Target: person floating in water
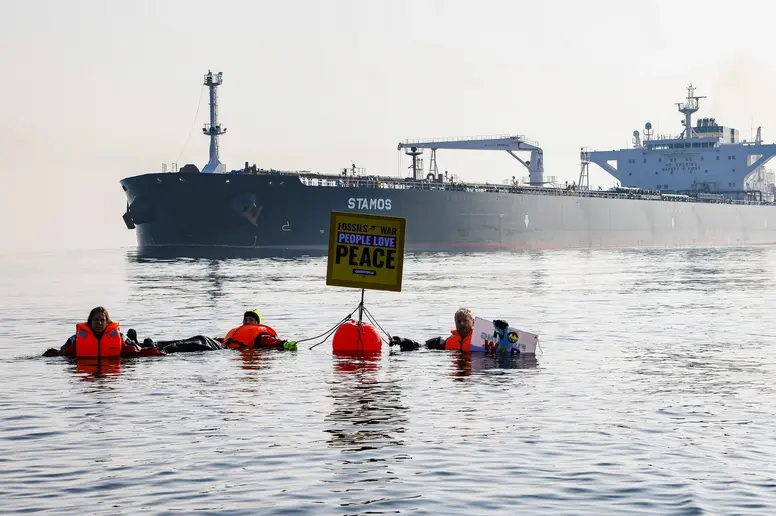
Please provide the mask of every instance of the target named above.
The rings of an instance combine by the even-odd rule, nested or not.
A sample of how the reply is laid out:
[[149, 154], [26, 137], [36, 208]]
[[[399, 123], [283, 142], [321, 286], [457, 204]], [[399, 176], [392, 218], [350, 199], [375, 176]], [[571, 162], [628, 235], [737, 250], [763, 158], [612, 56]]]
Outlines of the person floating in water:
[[474, 317], [470, 309], [466, 308], [460, 308], [455, 312], [454, 319], [455, 329], [451, 330], [451, 334], [445, 339], [438, 337], [435, 339], [430, 339], [425, 343], [429, 349], [439, 349], [454, 350], [464, 352], [470, 352], [471, 341], [474, 324]]
[[276, 331], [271, 327], [262, 323], [261, 314], [257, 309], [249, 310], [244, 313], [242, 325], [229, 331], [222, 340], [223, 348], [239, 349], [244, 348], [271, 348], [291, 350], [297, 350], [297, 345], [295, 341], [280, 339]]
[[[459, 308], [455, 313], [454, 317], [455, 329], [453, 329], [448, 337], [437, 337], [426, 340], [425, 344], [428, 349], [441, 350], [452, 350], [467, 353], [471, 352], [471, 343], [474, 326], [474, 317], [470, 309], [466, 308]], [[417, 342], [404, 338], [393, 336], [390, 345], [398, 345], [402, 351], [410, 351], [421, 348]], [[494, 320], [494, 325], [498, 331], [503, 332], [509, 326], [508, 323], [502, 320]]]
[[136, 332], [130, 329], [129, 333], [134, 337], [128, 338], [121, 333], [119, 323], [112, 321], [106, 308], [99, 306], [91, 310], [86, 322], [76, 324], [76, 333], [68, 339], [60, 349], [51, 348], [45, 352], [43, 356], [65, 356], [79, 358], [114, 358], [163, 354], [157, 348], [143, 348], [136, 342]]

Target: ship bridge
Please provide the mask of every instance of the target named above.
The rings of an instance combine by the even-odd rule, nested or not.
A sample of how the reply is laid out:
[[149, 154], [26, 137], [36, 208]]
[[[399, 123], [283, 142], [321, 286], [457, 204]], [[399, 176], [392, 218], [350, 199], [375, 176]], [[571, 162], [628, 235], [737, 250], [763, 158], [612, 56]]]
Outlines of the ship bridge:
[[694, 87], [689, 85], [686, 102], [677, 104], [680, 112], [685, 115], [684, 129], [679, 136], [661, 136], [653, 137], [651, 124], [647, 122], [643, 141], [638, 130], [633, 132], [633, 147], [628, 149], [587, 152], [584, 158], [597, 165], [617, 179], [623, 186], [666, 191], [680, 191], [741, 192], [753, 184], [751, 177], [763, 175], [765, 164], [776, 155], [776, 144], [763, 144], [758, 130], [756, 141], [739, 141], [737, 129], [718, 125], [713, 118], [702, 118], [696, 127], [692, 126], [691, 115], [699, 109], [698, 100], [704, 97], [694, 95]]
[[[420, 158], [423, 149], [431, 149], [430, 176], [439, 177], [436, 161], [436, 150], [443, 149], [505, 151], [517, 160], [529, 170], [529, 181], [531, 185], [544, 185], [543, 151], [536, 142], [528, 139], [521, 135], [498, 135], [496, 136], [463, 137], [455, 138], [439, 138], [412, 140], [406, 140], [398, 144], [398, 150], [403, 150], [413, 158], [413, 179], [420, 180], [423, 172]], [[530, 158], [526, 161], [515, 153], [524, 151], [530, 153]]]

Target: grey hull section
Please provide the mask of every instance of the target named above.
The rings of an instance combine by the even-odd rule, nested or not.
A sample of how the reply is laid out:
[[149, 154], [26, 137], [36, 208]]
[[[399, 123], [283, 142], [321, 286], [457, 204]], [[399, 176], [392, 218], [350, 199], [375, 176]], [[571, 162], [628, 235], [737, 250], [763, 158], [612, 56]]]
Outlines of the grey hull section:
[[330, 211], [349, 211], [403, 217], [407, 219], [406, 249], [420, 251], [464, 251], [494, 249], [598, 248], [770, 244], [776, 242], [776, 205], [721, 204], [579, 196], [559, 191], [557, 195], [479, 192], [448, 190], [306, 186], [296, 176], [187, 174], [175, 173], [134, 176], [120, 181], [128, 199], [127, 225], [136, 229], [138, 246], [192, 246], [279, 249], [322, 250], [328, 246]]

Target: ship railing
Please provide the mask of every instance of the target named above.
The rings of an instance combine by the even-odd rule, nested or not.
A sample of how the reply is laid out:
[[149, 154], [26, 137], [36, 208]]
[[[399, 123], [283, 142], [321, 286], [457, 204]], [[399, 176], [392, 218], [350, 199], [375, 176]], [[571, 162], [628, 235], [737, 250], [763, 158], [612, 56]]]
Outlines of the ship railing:
[[690, 196], [652, 192], [639, 192], [637, 188], [634, 192], [598, 190], [578, 190], [571, 187], [537, 187], [517, 184], [507, 185], [501, 185], [485, 183], [433, 182], [409, 179], [399, 180], [395, 178], [380, 178], [376, 176], [368, 178], [353, 177], [345, 178], [333, 178], [299, 176], [300, 181], [307, 186], [312, 186], [338, 188], [375, 188], [399, 190], [458, 191], [477, 193], [516, 194], [583, 197], [617, 199], [632, 199], [671, 202], [729, 203], [742, 204], [774, 204], [765, 202], [711, 198], [707, 198], [703, 195]]
[[[643, 141], [645, 145], [653, 144], [654, 145], [659, 144], [665, 141], [673, 140], [686, 141], [688, 140], [683, 133], [675, 134], [663, 133], [665, 134], [658, 134], [654, 135], [648, 140]], [[722, 134], [696, 134], [690, 139], [692, 140], [703, 139], [704, 141], [723, 142], [729, 141], [725, 138], [724, 138]]]
[[410, 146], [414, 143], [419, 144], [442, 143], [447, 142], [460, 142], [488, 140], [515, 139], [533, 145], [538, 146], [538, 141], [527, 138], [523, 135], [513, 134], [499, 134], [495, 135], [480, 135], [474, 136], [452, 137], [445, 138], [445, 137], [414, 139], [408, 139], [401, 142], [405, 146]]
[[523, 185], [502, 185], [483, 183], [446, 182], [442, 183], [408, 179], [400, 180], [393, 178], [330, 178], [307, 177], [299, 176], [300, 181], [307, 186], [341, 188], [375, 188], [401, 190], [420, 190], [463, 191], [477, 193], [500, 193], [504, 194], [517, 193], [522, 193], [542, 195], [559, 195], [584, 197], [629, 198], [661, 198], [658, 196], [636, 195], [616, 192], [575, 190], [571, 188], [560, 188], [534, 187]]
[[661, 133], [663, 134], [658, 134], [646, 141], [653, 142], [657, 140], [677, 140], [685, 138], [683, 134], [679, 134]]

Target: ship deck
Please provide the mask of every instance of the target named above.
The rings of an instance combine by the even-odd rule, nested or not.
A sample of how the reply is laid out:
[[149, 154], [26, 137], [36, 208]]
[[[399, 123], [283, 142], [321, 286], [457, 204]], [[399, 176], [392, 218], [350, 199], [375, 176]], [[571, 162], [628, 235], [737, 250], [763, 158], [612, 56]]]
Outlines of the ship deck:
[[752, 205], [774, 205], [775, 203], [763, 201], [759, 191], [736, 191], [711, 193], [694, 191], [672, 192], [626, 187], [616, 187], [606, 190], [583, 189], [576, 185], [560, 186], [538, 186], [510, 183], [500, 184], [433, 180], [430, 176], [425, 179], [402, 178], [372, 175], [334, 175], [301, 171], [297, 172], [268, 170], [238, 170], [231, 173], [242, 175], [273, 175], [298, 177], [302, 184], [309, 187], [354, 188], [362, 188], [419, 190], [463, 191], [477, 193], [489, 193], [535, 195], [590, 197], [595, 198], [652, 200], [657, 201]]

